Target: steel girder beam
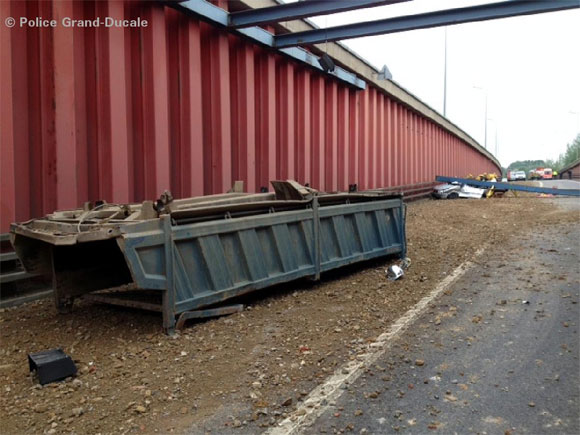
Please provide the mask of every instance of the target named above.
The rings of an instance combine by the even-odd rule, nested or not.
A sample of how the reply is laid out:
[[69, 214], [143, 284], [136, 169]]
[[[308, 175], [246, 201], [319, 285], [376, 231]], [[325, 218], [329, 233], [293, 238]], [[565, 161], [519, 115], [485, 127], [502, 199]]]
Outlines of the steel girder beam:
[[398, 32], [471, 22], [556, 11], [580, 7], [580, 0], [512, 0], [501, 2], [432, 12], [353, 24], [279, 35], [275, 37], [275, 46], [280, 48], [293, 46], [319, 43], [368, 36], [378, 35]]
[[[259, 27], [252, 27], [243, 29], [231, 30], [234, 33], [245, 37], [253, 42], [274, 50], [283, 55], [292, 58], [313, 68], [322, 72], [324, 71], [319, 62], [319, 58], [311, 53], [299, 47], [280, 48], [274, 47], [274, 35], [267, 31]], [[228, 27], [229, 18], [229, 13], [223, 9], [216, 6], [204, 0], [191, 0], [178, 3], [170, 2], [166, 4], [186, 14], [191, 15], [217, 26], [224, 28]], [[335, 70], [326, 73], [350, 85], [363, 90], [366, 88], [366, 82], [355, 75], [339, 67], [335, 67]]]
[[409, 1], [411, 0], [312, 0], [292, 3], [283, 4], [276, 6], [253, 9], [239, 12], [231, 13], [229, 17], [229, 26], [236, 28], [252, 26], [275, 22], [291, 20], [320, 15], [324, 15], [357, 9], [367, 8], [380, 6]]

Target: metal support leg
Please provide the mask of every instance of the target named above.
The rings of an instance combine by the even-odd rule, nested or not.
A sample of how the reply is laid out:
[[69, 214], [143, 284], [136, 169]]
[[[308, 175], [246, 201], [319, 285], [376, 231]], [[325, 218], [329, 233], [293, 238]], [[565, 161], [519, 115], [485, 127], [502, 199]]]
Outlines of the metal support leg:
[[314, 258], [316, 270], [314, 280], [320, 280], [321, 260], [321, 256], [320, 233], [320, 227], [319, 206], [318, 199], [314, 196], [312, 205], [313, 209], [313, 229], [314, 241], [313, 245], [314, 253]]
[[401, 257], [404, 259], [407, 255], [406, 231], [406, 217], [407, 207], [401, 198], [400, 215], [401, 220], [400, 224], [401, 232], [401, 242], [402, 246]]
[[54, 300], [57, 311], [61, 314], [68, 314], [72, 312], [74, 301], [74, 297], [70, 296], [67, 291], [66, 280], [66, 273], [61, 273], [57, 268], [55, 261], [54, 247], [50, 249], [52, 269], [52, 283]]
[[215, 317], [232, 314], [243, 311], [243, 304], [237, 304], [235, 305], [220, 307], [212, 309], [189, 311], [182, 313], [179, 317], [178, 321], [175, 328], [179, 330], [183, 329], [185, 322], [190, 319], [199, 319], [204, 318]]
[[175, 327], [175, 306], [174, 302], [175, 290], [174, 286], [175, 286], [173, 261], [174, 249], [172, 236], [171, 219], [169, 215], [164, 215], [162, 218], [164, 230], [165, 244], [166, 288], [163, 294], [163, 305], [162, 309], [163, 317], [163, 327], [166, 334], [171, 335], [174, 333]]

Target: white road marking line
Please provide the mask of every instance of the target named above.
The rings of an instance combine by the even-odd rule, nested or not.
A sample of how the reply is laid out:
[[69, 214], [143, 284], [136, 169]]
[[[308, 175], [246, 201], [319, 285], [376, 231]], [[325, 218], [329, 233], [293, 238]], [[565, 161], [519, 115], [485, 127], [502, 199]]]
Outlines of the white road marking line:
[[[413, 322], [418, 318], [433, 301], [455, 281], [468, 271], [473, 265], [473, 261], [466, 261], [456, 268], [453, 272], [440, 282], [430, 294], [426, 296], [394, 323], [390, 326], [388, 330], [379, 336], [375, 342], [369, 345], [366, 353], [359, 355], [356, 360], [347, 363], [335, 371], [325, 382], [314, 389], [310, 393], [296, 410], [287, 418], [281, 422], [277, 426], [265, 432], [269, 435], [287, 435], [301, 433], [303, 429], [313, 424], [329, 407], [329, 403], [338, 399], [345, 390], [340, 388], [343, 384], [354, 382], [363, 372], [365, 368], [371, 365], [384, 355], [389, 348], [392, 341], [400, 335]], [[480, 249], [474, 254], [474, 259], [483, 253], [484, 249]]]

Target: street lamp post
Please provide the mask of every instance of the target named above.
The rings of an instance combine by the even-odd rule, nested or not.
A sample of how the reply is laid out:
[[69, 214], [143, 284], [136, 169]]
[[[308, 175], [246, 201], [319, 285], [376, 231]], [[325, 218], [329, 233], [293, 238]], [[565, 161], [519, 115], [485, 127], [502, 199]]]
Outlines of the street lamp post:
[[496, 123], [495, 136], [495, 153], [496, 159], [498, 156], [498, 130], [497, 125]]
[[495, 151], [494, 155], [496, 156], [497, 159], [498, 153], [498, 125], [495, 119], [491, 118], [487, 118], [487, 121], [490, 121], [494, 123], [495, 127], [495, 143], [494, 147]]
[[484, 145], [487, 150], [487, 131], [488, 111], [488, 96], [486, 92], [485, 95], [485, 126]]
[[445, 27], [445, 40], [444, 61], [444, 91], [443, 110], [443, 114], [445, 118], [446, 116], [446, 110], [447, 88], [447, 27]]
[[487, 92], [484, 88], [476, 86], [473, 86], [474, 89], [482, 90], [480, 91], [484, 92], [485, 98], [485, 119], [484, 126], [485, 130], [484, 135], [484, 145], [487, 150], [487, 127], [488, 115], [487, 117], [488, 111], [488, 96]]

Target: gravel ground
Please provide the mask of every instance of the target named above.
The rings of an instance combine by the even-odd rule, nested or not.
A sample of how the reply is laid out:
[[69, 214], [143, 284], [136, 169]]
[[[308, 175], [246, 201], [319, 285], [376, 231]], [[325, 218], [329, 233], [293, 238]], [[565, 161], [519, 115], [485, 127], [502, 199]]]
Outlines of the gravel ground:
[[[552, 206], [559, 201], [530, 197], [485, 200], [423, 201], [409, 205], [407, 229], [411, 267], [402, 281], [386, 281], [384, 269], [393, 259], [376, 261], [324, 275], [320, 283], [301, 281], [267, 290], [245, 300], [248, 309], [232, 316], [190, 324], [182, 333], [170, 338], [162, 334], [160, 316], [152, 313], [79, 302], [71, 315], [58, 315], [50, 302], [43, 301], [0, 311], [0, 392], [0, 415], [3, 433], [126, 433], [179, 432], [211, 430], [215, 433], [232, 428], [252, 426], [267, 427], [286, 416], [307, 393], [347, 359], [352, 358], [401, 315], [425, 295], [449, 272], [484, 245], [491, 256], [511, 237], [555, 221], [578, 222], [579, 213]], [[27, 354], [59, 346], [74, 358], [80, 372], [76, 378], [42, 387], [34, 384], [28, 374]]]

